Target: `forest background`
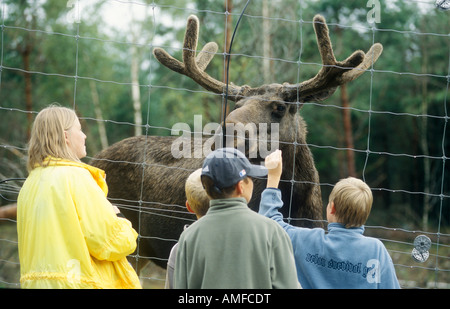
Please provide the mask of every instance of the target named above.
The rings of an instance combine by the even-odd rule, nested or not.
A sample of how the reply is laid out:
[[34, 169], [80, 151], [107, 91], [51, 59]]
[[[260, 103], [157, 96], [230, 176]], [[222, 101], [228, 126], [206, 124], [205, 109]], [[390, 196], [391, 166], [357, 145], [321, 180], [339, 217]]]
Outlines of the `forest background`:
[[[341, 178], [351, 175], [364, 178], [374, 192], [374, 207], [367, 225], [389, 227], [391, 232], [400, 229], [433, 233], [441, 244], [448, 262], [448, 237], [450, 218], [450, 178], [448, 113], [450, 72], [450, 11], [437, 10], [434, 0], [412, 1], [398, 0], [382, 1], [362, 0], [345, 1], [251, 0], [234, 38], [228, 79], [235, 84], [257, 86], [268, 83], [297, 83], [313, 77], [320, 69], [321, 62], [311, 21], [315, 14], [322, 14], [327, 20], [336, 58], [342, 60], [359, 48], [365, 51], [376, 41], [384, 45], [383, 53], [372, 69], [338, 91], [323, 103], [305, 103], [300, 112], [308, 126], [308, 142], [318, 169], [325, 203], [333, 184]], [[26, 177], [26, 150], [31, 124], [38, 111], [53, 102], [76, 109], [82, 120], [83, 129], [87, 136], [87, 161], [102, 149], [124, 138], [139, 134], [170, 135], [172, 126], [180, 122], [188, 123], [193, 129], [194, 115], [202, 115], [203, 124], [222, 121], [223, 96], [209, 93], [188, 78], [173, 72], [158, 63], [151, 51], [159, 45], [180, 60], [186, 18], [193, 13], [200, 18], [199, 48], [211, 40], [219, 43], [219, 51], [207, 69], [210, 76], [225, 80], [225, 54], [232, 32], [246, 1], [240, 0], [95, 1], [27, 0], [0, 0], [1, 49], [0, 72], [0, 180]], [[2, 196], [18, 194], [4, 189]], [[0, 198], [0, 207], [11, 202]]]

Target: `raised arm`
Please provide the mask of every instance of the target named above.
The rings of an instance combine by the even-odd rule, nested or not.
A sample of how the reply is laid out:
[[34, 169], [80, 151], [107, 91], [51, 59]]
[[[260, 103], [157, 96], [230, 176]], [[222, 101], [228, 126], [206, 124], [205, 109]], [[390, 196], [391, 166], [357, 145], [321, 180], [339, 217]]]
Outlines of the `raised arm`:
[[269, 188], [279, 188], [278, 187], [282, 172], [282, 151], [277, 149], [266, 157], [265, 160], [265, 166], [268, 170], [268, 174], [267, 183], [266, 187]]

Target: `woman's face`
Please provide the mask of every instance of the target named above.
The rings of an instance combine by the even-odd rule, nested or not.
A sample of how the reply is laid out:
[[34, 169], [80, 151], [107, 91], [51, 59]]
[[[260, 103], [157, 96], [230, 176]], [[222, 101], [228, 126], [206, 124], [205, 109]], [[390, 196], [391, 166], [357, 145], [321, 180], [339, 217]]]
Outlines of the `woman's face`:
[[84, 158], [87, 155], [86, 150], [85, 142], [86, 138], [86, 135], [82, 132], [81, 125], [78, 119], [76, 119], [74, 123], [70, 129], [66, 131], [65, 132], [66, 142], [70, 150], [76, 155], [78, 159]]

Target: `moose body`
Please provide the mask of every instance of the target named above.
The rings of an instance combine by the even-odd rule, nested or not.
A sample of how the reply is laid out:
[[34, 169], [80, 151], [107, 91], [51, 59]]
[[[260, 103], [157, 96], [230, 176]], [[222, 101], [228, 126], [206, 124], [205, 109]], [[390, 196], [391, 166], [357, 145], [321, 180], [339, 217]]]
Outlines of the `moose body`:
[[[154, 48], [154, 54], [158, 61], [172, 70], [189, 77], [207, 90], [217, 93], [227, 93], [229, 99], [236, 102], [235, 107], [226, 117], [224, 127], [230, 124], [278, 124], [278, 145], [283, 154], [283, 171], [279, 188], [285, 205], [282, 209], [283, 217], [292, 219], [294, 225], [311, 227], [321, 225], [323, 207], [318, 173], [315, 166], [312, 154], [306, 142], [307, 131], [305, 122], [298, 112], [304, 101], [321, 101], [333, 94], [337, 87], [357, 78], [375, 62], [381, 53], [383, 47], [379, 44], [374, 44], [367, 54], [361, 51], [356, 51], [344, 61], [337, 62], [333, 53], [327, 27], [324, 18], [318, 15], [314, 19], [314, 25], [323, 66], [315, 77], [299, 84], [269, 84], [254, 88], [247, 86], [226, 85], [210, 76], [204, 71], [217, 50], [217, 44], [210, 42], [196, 55], [199, 25], [197, 17], [191, 15], [188, 19], [183, 50], [183, 62], [178, 61], [161, 48]], [[194, 155], [177, 158], [172, 152], [172, 146], [180, 137], [137, 136], [122, 140], [99, 153], [91, 164], [106, 171], [109, 190], [108, 196], [113, 204], [118, 205], [123, 213], [132, 223], [140, 235], [137, 252], [139, 257], [137, 267], [138, 272], [147, 262], [147, 258], [152, 258], [156, 264], [165, 267], [170, 250], [179, 237], [185, 225], [193, 222], [195, 217], [188, 213], [184, 205], [186, 200], [184, 188], [185, 182], [190, 173], [202, 166], [203, 158], [198, 158]], [[254, 179], [254, 192], [248, 207], [254, 210], [258, 210], [260, 196], [266, 185], [266, 179]], [[202, 139], [188, 138], [187, 143], [202, 143], [202, 145], [191, 144], [191, 150], [201, 148], [210, 137]], [[269, 140], [274, 132], [256, 132], [257, 139]], [[260, 154], [248, 158], [255, 164], [260, 164], [265, 158]], [[249, 141], [236, 138], [233, 146], [247, 145]], [[246, 155], [250, 149], [245, 148]]]
[[[185, 225], [193, 223], [195, 216], [186, 210], [185, 182], [190, 173], [202, 166], [203, 158], [175, 158], [171, 153], [171, 146], [177, 137], [143, 136], [138, 136], [125, 139], [109, 147], [97, 155], [91, 164], [106, 171], [109, 192], [108, 197], [111, 202], [119, 207], [121, 211], [131, 222], [140, 235], [138, 253], [139, 257], [137, 269], [141, 269], [147, 262], [146, 258], [150, 258], [159, 266], [166, 267], [167, 260], [171, 248], [178, 239]], [[280, 188], [287, 206], [282, 208], [283, 216], [287, 218], [305, 218], [314, 220], [292, 220], [293, 224], [312, 227], [319, 225], [322, 218], [322, 204], [317, 172], [311, 160], [308, 173], [296, 171], [293, 173], [305, 179], [297, 179], [293, 182], [287, 180], [292, 178], [293, 157], [288, 155], [289, 149], [281, 147], [286, 165]], [[254, 179], [254, 192], [248, 207], [258, 212], [260, 196], [266, 185], [266, 179]], [[307, 147], [303, 146], [306, 153], [305, 160], [312, 158]], [[302, 160], [303, 154], [298, 154], [296, 160]], [[202, 143], [208, 139], [204, 138]]]

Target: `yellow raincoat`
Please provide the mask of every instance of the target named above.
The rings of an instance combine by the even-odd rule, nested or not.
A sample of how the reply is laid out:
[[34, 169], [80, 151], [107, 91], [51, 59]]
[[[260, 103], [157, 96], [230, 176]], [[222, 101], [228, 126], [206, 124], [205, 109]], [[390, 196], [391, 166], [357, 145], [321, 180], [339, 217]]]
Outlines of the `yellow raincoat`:
[[21, 288], [142, 288], [137, 275], [125, 257], [135, 251], [137, 234], [127, 219], [117, 217], [110, 202], [106, 199], [107, 189], [104, 171], [89, 165], [72, 161], [52, 158], [46, 167], [38, 166], [31, 171], [18, 196], [17, 226], [21, 279], [20, 277]]

